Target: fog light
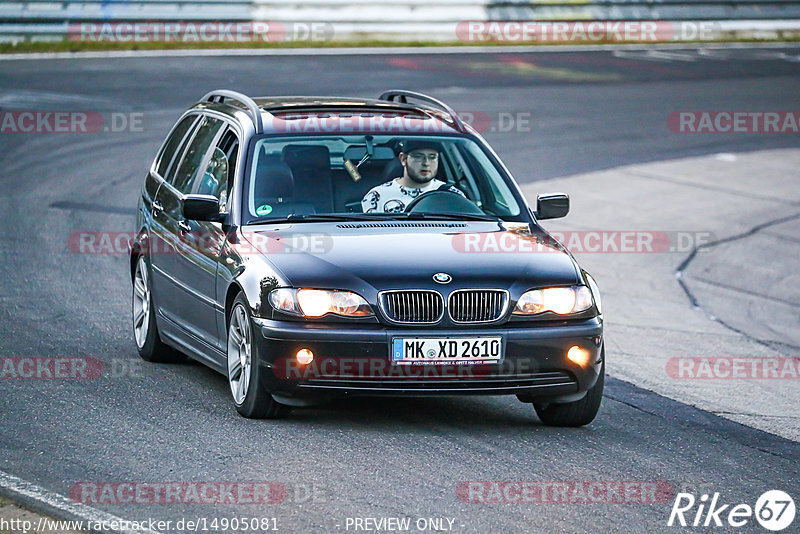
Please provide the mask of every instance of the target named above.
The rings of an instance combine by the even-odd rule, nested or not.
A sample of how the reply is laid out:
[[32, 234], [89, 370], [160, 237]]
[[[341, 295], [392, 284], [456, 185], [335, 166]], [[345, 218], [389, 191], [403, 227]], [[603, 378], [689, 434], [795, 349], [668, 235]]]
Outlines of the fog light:
[[568, 359], [577, 364], [581, 366], [585, 366], [589, 363], [591, 355], [590, 355], [589, 351], [583, 349], [577, 346], [573, 346], [568, 350], [567, 355]]
[[308, 349], [303, 348], [299, 350], [296, 355], [296, 359], [299, 363], [304, 365], [308, 364], [312, 362], [314, 357], [312, 352]]

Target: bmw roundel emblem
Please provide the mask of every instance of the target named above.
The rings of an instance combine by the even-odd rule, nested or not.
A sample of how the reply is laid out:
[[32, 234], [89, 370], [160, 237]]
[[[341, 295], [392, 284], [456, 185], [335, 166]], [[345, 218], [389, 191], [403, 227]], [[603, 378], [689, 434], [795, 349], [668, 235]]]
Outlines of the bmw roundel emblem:
[[449, 283], [452, 279], [452, 278], [449, 274], [445, 273], [436, 273], [433, 277], [434, 281], [441, 284], [445, 284]]

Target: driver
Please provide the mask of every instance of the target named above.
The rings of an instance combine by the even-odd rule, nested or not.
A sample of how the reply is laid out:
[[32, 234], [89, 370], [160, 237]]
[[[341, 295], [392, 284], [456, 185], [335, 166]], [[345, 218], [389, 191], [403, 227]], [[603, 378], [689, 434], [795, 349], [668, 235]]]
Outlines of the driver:
[[403, 212], [409, 203], [424, 193], [441, 189], [456, 193], [466, 198], [462, 191], [453, 186], [449, 186], [444, 182], [435, 178], [438, 168], [440, 147], [439, 143], [428, 141], [410, 141], [405, 143], [398, 157], [404, 170], [403, 175], [371, 189], [361, 201], [363, 213], [388, 212]]

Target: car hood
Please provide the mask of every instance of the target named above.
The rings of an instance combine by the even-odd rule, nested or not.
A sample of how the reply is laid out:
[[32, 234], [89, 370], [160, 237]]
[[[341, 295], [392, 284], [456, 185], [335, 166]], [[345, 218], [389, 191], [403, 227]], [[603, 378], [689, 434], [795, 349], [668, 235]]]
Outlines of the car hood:
[[474, 287], [524, 290], [536, 286], [575, 284], [580, 280], [577, 266], [565, 249], [545, 232], [533, 230], [527, 225], [503, 225], [485, 222], [449, 223], [358, 223], [331, 224], [310, 223], [298, 224], [245, 231], [245, 236], [272, 266], [285, 275], [284, 283], [296, 287], [341, 288], [371, 293], [382, 290], [406, 288], [442, 288], [432, 277], [438, 273], [447, 273], [452, 279], [447, 288], [457, 289]]

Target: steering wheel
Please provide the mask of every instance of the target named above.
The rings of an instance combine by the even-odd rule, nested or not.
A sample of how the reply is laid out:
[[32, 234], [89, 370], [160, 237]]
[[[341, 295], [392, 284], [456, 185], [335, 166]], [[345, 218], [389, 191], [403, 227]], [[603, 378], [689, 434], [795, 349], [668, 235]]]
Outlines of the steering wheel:
[[471, 201], [455, 192], [447, 190], [435, 190], [424, 193], [410, 202], [404, 211], [409, 213], [414, 212], [433, 212], [444, 213], [486, 215], [481, 209]]

